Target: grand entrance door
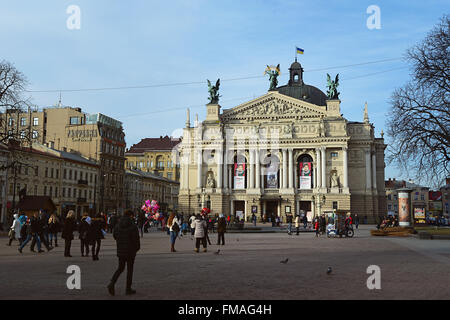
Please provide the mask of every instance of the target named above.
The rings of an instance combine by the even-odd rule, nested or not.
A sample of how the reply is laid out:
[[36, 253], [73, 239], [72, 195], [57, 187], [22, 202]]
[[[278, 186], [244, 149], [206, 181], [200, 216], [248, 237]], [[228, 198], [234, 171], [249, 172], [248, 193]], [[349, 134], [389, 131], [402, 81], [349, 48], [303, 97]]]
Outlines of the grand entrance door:
[[266, 201], [266, 211], [267, 219], [273, 216], [277, 216], [278, 214], [278, 201]]
[[307, 214], [307, 217], [309, 221], [312, 221], [312, 202], [310, 201], [300, 201], [299, 210], [300, 215], [305, 214]]
[[233, 211], [234, 216], [237, 216], [238, 213], [241, 214], [241, 218], [244, 218], [245, 214], [245, 201], [234, 201], [234, 213]]

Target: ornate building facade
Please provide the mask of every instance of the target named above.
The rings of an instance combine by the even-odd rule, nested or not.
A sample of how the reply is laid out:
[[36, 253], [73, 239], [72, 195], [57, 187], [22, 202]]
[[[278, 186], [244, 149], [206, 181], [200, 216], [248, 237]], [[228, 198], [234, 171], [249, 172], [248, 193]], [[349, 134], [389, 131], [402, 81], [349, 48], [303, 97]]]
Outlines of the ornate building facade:
[[366, 104], [363, 122], [351, 122], [344, 118], [341, 112], [339, 99], [329, 99], [320, 89], [303, 83], [303, 69], [297, 61], [290, 66], [290, 79], [287, 85], [276, 87], [264, 95], [230, 109], [221, 110], [220, 104], [207, 104], [207, 119], [192, 128], [190, 124], [189, 109], [183, 137], [179, 150], [181, 171], [179, 203], [180, 211], [187, 213], [198, 213], [202, 207], [209, 207], [212, 213], [221, 213], [249, 217], [254, 213], [258, 216], [275, 214], [284, 218], [286, 214], [305, 212], [310, 217], [335, 209], [357, 213], [361, 217], [367, 216], [369, 222], [373, 222], [377, 215], [386, 213], [386, 203], [384, 181], [384, 139], [374, 137], [374, 127], [369, 121]]

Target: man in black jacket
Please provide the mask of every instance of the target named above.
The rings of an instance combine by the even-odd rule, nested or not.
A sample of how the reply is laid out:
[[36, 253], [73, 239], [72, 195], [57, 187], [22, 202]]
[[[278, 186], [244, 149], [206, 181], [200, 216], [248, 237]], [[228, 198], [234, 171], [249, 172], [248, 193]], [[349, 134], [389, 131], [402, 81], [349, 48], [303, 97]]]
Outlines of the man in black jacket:
[[111, 280], [111, 281], [107, 288], [109, 293], [114, 296], [115, 292], [114, 287], [116, 282], [120, 275], [124, 270], [127, 265], [127, 275], [126, 294], [129, 295], [137, 293], [131, 287], [133, 275], [133, 269], [135, 257], [137, 252], [140, 248], [140, 241], [138, 228], [133, 221], [133, 212], [129, 210], [125, 212], [124, 216], [120, 218], [119, 223], [114, 227], [113, 236], [117, 243], [117, 255], [119, 259], [119, 265]]

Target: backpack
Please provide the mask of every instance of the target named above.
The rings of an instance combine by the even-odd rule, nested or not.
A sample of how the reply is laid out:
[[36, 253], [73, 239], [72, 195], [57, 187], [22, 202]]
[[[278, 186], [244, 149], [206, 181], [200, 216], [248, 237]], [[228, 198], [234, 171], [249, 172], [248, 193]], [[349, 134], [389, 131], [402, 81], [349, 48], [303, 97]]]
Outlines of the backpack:
[[172, 226], [172, 230], [176, 233], [177, 233], [180, 231], [180, 227], [179, 226], [175, 221]]

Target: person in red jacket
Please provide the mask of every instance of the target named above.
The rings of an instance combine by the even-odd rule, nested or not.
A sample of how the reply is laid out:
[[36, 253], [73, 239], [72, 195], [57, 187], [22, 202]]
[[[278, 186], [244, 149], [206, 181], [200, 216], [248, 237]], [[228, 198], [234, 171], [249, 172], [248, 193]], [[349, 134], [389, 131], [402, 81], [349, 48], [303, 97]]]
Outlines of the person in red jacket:
[[319, 217], [317, 217], [316, 216], [314, 225], [316, 232], [316, 237], [320, 236], [319, 235], [320, 229], [320, 225], [319, 221], [320, 221]]

